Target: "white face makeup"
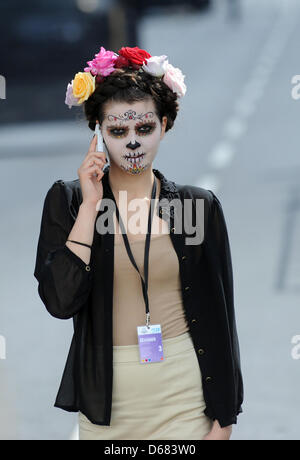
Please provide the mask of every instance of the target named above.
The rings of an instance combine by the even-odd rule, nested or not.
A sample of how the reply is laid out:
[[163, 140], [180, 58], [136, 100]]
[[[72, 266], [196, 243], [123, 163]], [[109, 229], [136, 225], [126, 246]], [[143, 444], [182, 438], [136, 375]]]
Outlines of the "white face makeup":
[[111, 167], [116, 167], [121, 169], [129, 174], [134, 175], [140, 174], [150, 167], [157, 153], [160, 141], [164, 135], [165, 130], [155, 112], [155, 107], [153, 101], [149, 100], [136, 102], [131, 104], [125, 103], [110, 103], [105, 105], [105, 116], [101, 126], [102, 135], [106, 144], [108, 150]]

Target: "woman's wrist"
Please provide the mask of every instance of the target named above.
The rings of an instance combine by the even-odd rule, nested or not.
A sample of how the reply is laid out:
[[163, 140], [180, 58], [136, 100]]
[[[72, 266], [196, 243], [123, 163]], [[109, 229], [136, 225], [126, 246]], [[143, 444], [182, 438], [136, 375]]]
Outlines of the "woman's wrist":
[[98, 213], [97, 207], [95, 203], [89, 202], [86, 201], [86, 202], [83, 201], [80, 206], [80, 209], [84, 210], [85, 212], [89, 213], [94, 216], [96, 217]]

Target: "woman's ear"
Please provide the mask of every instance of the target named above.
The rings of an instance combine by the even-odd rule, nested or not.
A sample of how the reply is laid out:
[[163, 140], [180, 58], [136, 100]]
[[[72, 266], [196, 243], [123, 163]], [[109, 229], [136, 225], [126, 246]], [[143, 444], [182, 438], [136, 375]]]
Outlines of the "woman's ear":
[[166, 128], [167, 122], [167, 118], [165, 115], [162, 120], [161, 133], [160, 139], [162, 139], [164, 136]]

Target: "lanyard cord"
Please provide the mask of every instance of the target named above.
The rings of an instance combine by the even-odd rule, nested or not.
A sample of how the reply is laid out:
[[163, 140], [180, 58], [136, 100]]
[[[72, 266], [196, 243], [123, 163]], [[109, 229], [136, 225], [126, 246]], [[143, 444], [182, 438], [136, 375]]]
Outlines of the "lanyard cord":
[[123, 224], [122, 219], [119, 213], [118, 207], [113, 194], [113, 198], [116, 206], [116, 213], [119, 223], [121, 227], [122, 233], [127, 253], [133, 265], [138, 272], [140, 276], [142, 284], [142, 290], [146, 308], [146, 324], [148, 328], [150, 320], [149, 306], [148, 291], [148, 273], [149, 257], [149, 253], [151, 233], [152, 220], [154, 211], [152, 204], [153, 199], [155, 199], [156, 193], [156, 179], [154, 176], [154, 181], [152, 189], [150, 208], [148, 219], [148, 228], [146, 238], [144, 256], [144, 268], [145, 282], [143, 279], [137, 266], [131, 250], [125, 228]]

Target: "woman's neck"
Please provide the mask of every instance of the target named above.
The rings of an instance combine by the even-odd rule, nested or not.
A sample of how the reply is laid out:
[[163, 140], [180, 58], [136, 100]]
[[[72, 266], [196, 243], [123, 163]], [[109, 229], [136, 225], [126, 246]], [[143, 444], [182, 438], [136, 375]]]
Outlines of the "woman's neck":
[[[129, 201], [137, 198], [150, 200], [155, 175], [152, 170], [152, 167], [148, 169], [141, 174], [137, 175], [131, 175], [124, 173], [118, 169], [114, 170], [110, 168], [108, 174], [108, 178], [109, 184], [116, 200], [119, 200], [119, 192], [123, 191], [127, 191], [127, 200]], [[156, 197], [158, 192], [159, 186], [159, 181], [156, 177]]]

